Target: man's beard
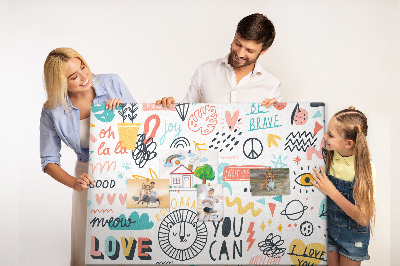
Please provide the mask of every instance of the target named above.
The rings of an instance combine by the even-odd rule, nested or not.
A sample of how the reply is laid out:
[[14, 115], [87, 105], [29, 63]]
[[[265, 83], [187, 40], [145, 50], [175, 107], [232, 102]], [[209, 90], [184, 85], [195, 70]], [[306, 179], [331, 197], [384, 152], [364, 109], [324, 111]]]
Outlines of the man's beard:
[[261, 52], [259, 53], [255, 59], [256, 60], [249, 61], [248, 59], [244, 59], [245, 61], [244, 63], [239, 65], [237, 61], [234, 60], [234, 56], [238, 55], [237, 54], [233, 54], [233, 52], [231, 49], [229, 56], [229, 61], [228, 59], [229, 64], [235, 67], [241, 68], [242, 67], [243, 67], [256, 63], [261, 53]]

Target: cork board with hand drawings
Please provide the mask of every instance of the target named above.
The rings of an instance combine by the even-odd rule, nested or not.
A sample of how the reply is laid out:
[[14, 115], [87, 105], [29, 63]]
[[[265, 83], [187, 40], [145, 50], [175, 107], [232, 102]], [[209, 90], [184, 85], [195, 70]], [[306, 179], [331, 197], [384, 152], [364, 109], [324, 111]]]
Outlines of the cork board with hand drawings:
[[90, 152], [89, 171], [95, 181], [95, 186], [89, 189], [87, 205], [86, 265], [179, 264], [210, 264], [321, 265], [327, 265], [327, 234], [326, 197], [309, 183], [312, 178], [309, 174], [313, 167], [325, 166], [325, 151], [323, 147], [324, 121], [324, 103], [278, 103], [268, 108], [257, 103], [211, 104], [177, 104], [170, 108], [164, 108], [151, 104], [127, 104], [120, 105], [116, 110], [106, 110], [104, 104], [93, 104], [91, 110]]

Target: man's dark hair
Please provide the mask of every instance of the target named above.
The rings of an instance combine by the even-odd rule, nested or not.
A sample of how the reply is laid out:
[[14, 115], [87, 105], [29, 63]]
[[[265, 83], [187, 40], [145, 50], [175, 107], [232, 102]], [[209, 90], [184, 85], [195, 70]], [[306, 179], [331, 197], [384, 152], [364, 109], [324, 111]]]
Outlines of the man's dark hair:
[[238, 23], [236, 33], [242, 38], [260, 43], [264, 43], [263, 44], [262, 50], [265, 50], [271, 46], [274, 40], [275, 36], [275, 30], [274, 26], [270, 20], [263, 14], [256, 13], [245, 17]]
[[151, 182], [150, 184], [155, 184], [155, 182]]

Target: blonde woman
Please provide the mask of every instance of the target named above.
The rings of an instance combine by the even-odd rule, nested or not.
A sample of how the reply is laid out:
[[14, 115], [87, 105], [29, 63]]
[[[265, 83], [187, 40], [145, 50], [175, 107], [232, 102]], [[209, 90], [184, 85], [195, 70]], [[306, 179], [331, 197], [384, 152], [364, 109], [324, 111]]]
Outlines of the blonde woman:
[[[88, 65], [81, 55], [71, 48], [57, 48], [50, 52], [44, 64], [44, 83], [47, 94], [47, 100], [43, 106], [40, 121], [40, 153], [42, 170], [57, 181], [73, 189], [72, 204], [71, 235], [71, 265], [85, 265], [85, 242], [87, 191], [89, 183], [95, 184], [92, 178], [88, 173], [89, 145], [89, 120], [91, 103], [106, 103], [106, 108], [113, 109], [123, 102], [134, 103], [136, 102], [126, 86], [117, 74], [92, 75]], [[69, 174], [61, 167], [60, 160], [61, 141], [74, 150], [77, 156], [77, 161], [74, 175]]]

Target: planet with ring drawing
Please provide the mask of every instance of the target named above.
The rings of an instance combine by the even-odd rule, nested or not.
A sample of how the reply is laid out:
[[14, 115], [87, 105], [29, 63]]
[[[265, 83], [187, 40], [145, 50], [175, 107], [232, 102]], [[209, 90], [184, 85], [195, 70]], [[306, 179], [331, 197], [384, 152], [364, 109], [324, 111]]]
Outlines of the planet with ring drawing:
[[284, 215], [290, 220], [297, 220], [301, 218], [303, 216], [304, 212], [308, 207], [303, 205], [299, 200], [293, 200], [287, 204], [284, 210], [279, 214]]

